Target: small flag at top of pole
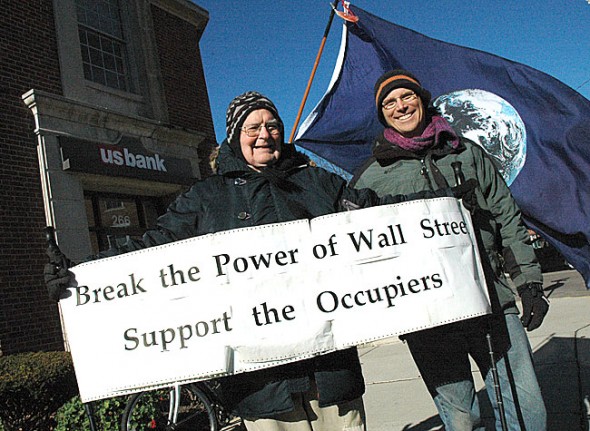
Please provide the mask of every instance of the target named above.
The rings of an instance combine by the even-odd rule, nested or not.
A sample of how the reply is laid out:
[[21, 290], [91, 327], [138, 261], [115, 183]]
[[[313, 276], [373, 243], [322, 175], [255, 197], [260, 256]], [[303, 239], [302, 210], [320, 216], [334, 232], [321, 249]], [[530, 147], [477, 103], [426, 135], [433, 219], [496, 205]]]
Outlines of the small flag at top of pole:
[[332, 7], [336, 15], [337, 15], [341, 18], [347, 21], [355, 23], [357, 22], [359, 18], [349, 9], [349, 4], [351, 3], [343, 0], [341, 2], [343, 8], [342, 12], [337, 10], [335, 6], [331, 4]]

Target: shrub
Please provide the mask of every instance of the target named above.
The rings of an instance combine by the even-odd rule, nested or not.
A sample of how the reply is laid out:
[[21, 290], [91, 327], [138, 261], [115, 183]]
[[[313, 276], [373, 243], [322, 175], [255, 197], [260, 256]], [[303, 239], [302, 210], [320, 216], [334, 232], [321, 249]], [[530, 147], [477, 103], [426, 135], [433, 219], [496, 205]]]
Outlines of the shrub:
[[0, 357], [0, 419], [5, 431], [18, 431], [49, 430], [53, 428], [55, 415], [58, 408], [77, 393], [77, 386], [70, 354], [66, 352], [34, 352], [11, 355]]
[[[127, 400], [127, 396], [113, 398], [97, 401], [93, 401], [90, 405], [93, 411], [96, 428], [102, 431], [118, 431], [122, 415]], [[76, 396], [63, 405], [58, 411], [56, 418], [57, 425], [54, 431], [85, 431], [90, 430], [90, 423], [80, 398]]]

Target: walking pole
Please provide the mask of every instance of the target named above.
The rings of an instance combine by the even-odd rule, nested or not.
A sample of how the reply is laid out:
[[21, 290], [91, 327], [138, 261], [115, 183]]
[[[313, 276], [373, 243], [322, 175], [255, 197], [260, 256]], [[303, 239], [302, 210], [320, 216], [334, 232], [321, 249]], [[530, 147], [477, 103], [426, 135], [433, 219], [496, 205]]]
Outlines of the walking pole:
[[504, 431], [508, 431], [508, 428], [503, 401], [503, 397], [501, 391], [498, 372], [496, 366], [495, 358], [492, 344], [491, 335], [491, 322], [490, 320], [488, 331], [486, 335], [490, 359], [492, 376], [493, 376], [494, 387], [496, 396], [496, 402], [498, 407], [502, 429]]
[[[68, 269], [68, 261], [59, 248], [56, 241], [55, 232], [54, 228], [51, 226], [47, 226], [44, 231], [47, 243], [48, 243], [48, 248], [60, 255], [61, 261], [59, 266], [65, 269]], [[90, 431], [97, 431], [96, 423], [95, 423], [93, 411], [93, 406], [89, 403], [83, 403], [84, 410], [89, 420], [90, 427]]]
[[90, 427], [90, 431], [97, 431], [97, 429], [94, 417], [93, 411], [93, 407], [90, 401], [87, 403], [83, 403], [84, 409], [87, 416], [89, 420]]
[[336, 10], [338, 0], [334, 0], [333, 4], [332, 4], [330, 16], [326, 27], [324, 33], [315, 61], [303, 98], [301, 102], [297, 116], [292, 130], [289, 139], [289, 143], [293, 142], [294, 136], [300, 120], [312, 83], [323, 51], [326, 40], [330, 30], [331, 26]]
[[[487, 343], [490, 360], [490, 370], [492, 373], [493, 381], [498, 409], [502, 428], [503, 431], [508, 431], [508, 429], [502, 395], [500, 385], [499, 377], [497, 369], [491, 336], [492, 328], [491, 318], [488, 322], [488, 329], [486, 336]], [[451, 163], [455, 178], [456, 186], [460, 185], [466, 180], [461, 168], [461, 162], [456, 161]]]

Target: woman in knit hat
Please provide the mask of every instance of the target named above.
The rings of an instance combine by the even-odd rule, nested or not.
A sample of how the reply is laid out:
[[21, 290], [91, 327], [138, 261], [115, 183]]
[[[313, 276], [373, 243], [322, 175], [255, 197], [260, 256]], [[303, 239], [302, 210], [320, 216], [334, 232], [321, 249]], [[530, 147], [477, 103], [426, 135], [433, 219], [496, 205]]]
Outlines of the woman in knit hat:
[[[404, 201], [406, 196], [387, 196], [379, 199], [373, 191], [349, 189], [342, 178], [310, 164], [307, 158], [283, 141], [284, 127], [278, 112], [271, 100], [259, 93], [251, 91], [234, 98], [227, 109], [226, 122], [227, 138], [219, 150], [217, 174], [196, 183], [172, 203], [165, 214], [159, 218], [155, 229], [146, 232], [141, 241], [130, 240], [119, 252], [125, 252], [225, 230], [312, 218], [348, 209], [351, 202], [359, 208]], [[219, 379], [225, 406], [244, 419], [247, 430], [295, 431], [363, 431], [365, 427], [362, 396], [365, 386], [356, 349], [351, 348], [289, 364]], [[54, 264], [45, 273], [51, 296], [58, 299], [63, 288], [58, 274], [51, 278]], [[423, 193], [411, 197], [417, 198], [448, 195], [449, 189], [436, 193]], [[466, 188], [452, 190], [459, 196]]]
[[[351, 183], [354, 187], [371, 188], [381, 195], [416, 192], [441, 188], [469, 179], [475, 179], [479, 182], [472, 204], [476, 209], [472, 216], [492, 304], [493, 316], [474, 319], [405, 335], [408, 345], [447, 430], [472, 430], [482, 425], [468, 356], [475, 360], [485, 380], [487, 391], [496, 412], [496, 429], [501, 430], [504, 418], [510, 430], [546, 430], [546, 412], [533, 366], [531, 350], [524, 328], [531, 331], [540, 326], [548, 309], [548, 301], [544, 298], [541, 272], [519, 210], [507, 186], [491, 160], [478, 145], [457, 135], [446, 120], [428, 105], [431, 95], [411, 72], [397, 68], [384, 74], [377, 81], [374, 88], [378, 118], [384, 128], [377, 138], [372, 150], [373, 155], [355, 175]], [[502, 396], [497, 401], [486, 336], [489, 332], [492, 336]], [[523, 303], [523, 317], [519, 319], [514, 295], [504, 274], [509, 272]], [[504, 406], [505, 419], [501, 413], [500, 406]], [[504, 256], [502, 265], [499, 256]]]

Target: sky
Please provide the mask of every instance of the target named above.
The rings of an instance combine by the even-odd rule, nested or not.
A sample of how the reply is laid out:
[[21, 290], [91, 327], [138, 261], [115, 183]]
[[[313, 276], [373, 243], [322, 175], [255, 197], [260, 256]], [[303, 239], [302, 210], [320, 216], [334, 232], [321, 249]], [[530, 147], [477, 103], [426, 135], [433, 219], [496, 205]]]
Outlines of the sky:
[[[220, 144], [225, 137], [225, 112], [232, 99], [243, 92], [253, 90], [261, 92], [274, 102], [285, 125], [285, 134], [287, 140], [295, 123], [331, 11], [330, 0], [192, 0], [209, 12], [209, 21], [200, 42], [200, 47], [217, 140]], [[556, 78], [590, 99], [590, 0], [414, 0], [410, 2], [394, 0], [358, 0], [351, 3], [370, 13], [438, 40], [485, 51], [535, 68]], [[299, 125], [326, 92], [334, 68], [340, 45], [342, 30], [342, 20], [335, 16], [322, 54]]]

